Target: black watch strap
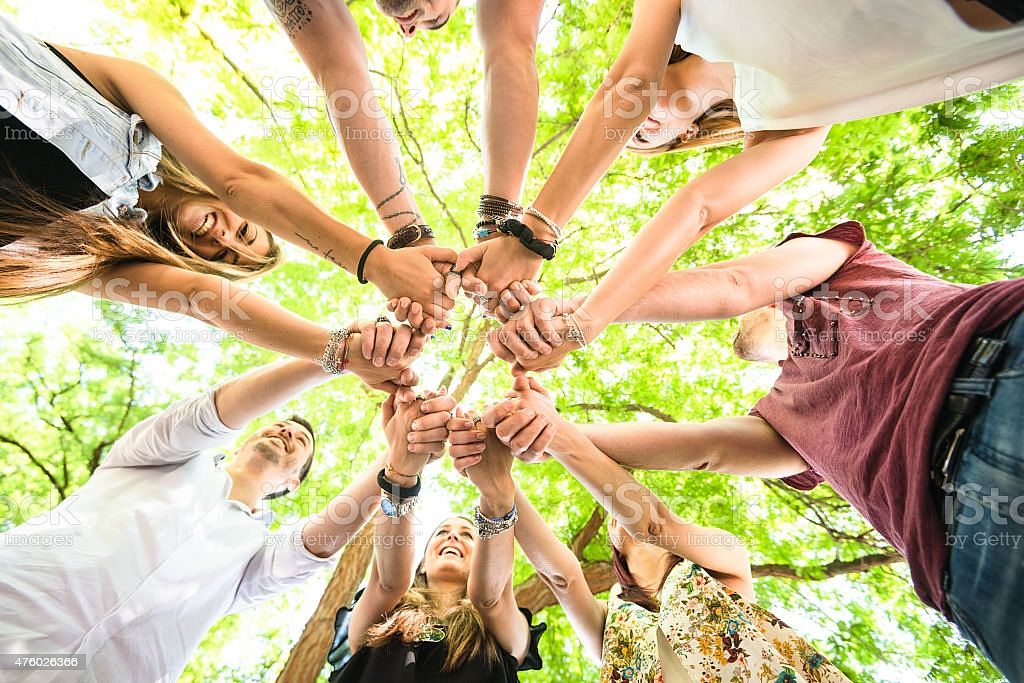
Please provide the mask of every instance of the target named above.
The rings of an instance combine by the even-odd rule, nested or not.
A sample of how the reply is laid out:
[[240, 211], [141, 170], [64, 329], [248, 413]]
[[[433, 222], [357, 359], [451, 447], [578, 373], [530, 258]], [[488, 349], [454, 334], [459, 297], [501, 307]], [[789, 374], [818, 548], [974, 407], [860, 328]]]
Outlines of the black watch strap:
[[381, 490], [398, 500], [417, 497], [421, 491], [422, 483], [421, 478], [417, 476], [415, 485], [408, 487], [402, 487], [392, 482], [386, 478], [386, 470], [382, 468], [377, 475], [377, 483]]
[[404, 227], [393, 234], [386, 244], [391, 249], [399, 249], [410, 245], [422, 239], [434, 239], [434, 234], [429, 226], [425, 224], [418, 224]]

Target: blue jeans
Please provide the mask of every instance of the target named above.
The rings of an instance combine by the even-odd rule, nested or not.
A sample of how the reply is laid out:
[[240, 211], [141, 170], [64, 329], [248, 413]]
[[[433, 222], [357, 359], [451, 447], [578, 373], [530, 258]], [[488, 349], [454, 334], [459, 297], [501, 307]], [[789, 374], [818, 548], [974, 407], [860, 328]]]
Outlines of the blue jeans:
[[989, 396], [967, 433], [964, 450], [953, 480], [956, 487], [949, 537], [951, 551], [946, 581], [946, 598], [958, 627], [1011, 682], [1024, 682], [1024, 315], [1018, 315], [1010, 330], [1001, 370], [990, 380], [954, 380], [954, 387]]

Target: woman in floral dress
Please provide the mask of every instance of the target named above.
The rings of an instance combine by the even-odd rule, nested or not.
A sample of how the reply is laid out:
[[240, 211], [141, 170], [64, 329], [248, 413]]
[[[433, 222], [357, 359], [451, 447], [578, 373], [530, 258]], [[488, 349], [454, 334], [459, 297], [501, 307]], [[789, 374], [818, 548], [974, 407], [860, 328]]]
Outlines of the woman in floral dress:
[[[592, 596], [578, 559], [552, 532], [520, 490], [515, 496], [519, 514], [515, 537], [534, 567], [559, 601], [589, 654], [601, 664], [601, 682], [707, 683], [720, 681], [747, 683], [849, 682], [847, 677], [800, 635], [755, 602], [750, 562], [741, 540], [728, 532], [687, 523], [672, 513], [655, 494], [590, 442], [580, 430], [559, 416], [544, 390], [534, 378], [518, 377], [509, 398], [484, 414], [484, 424], [494, 428], [499, 438], [520, 452], [536, 431], [529, 426], [535, 415], [555, 426], [555, 436], [545, 450], [563, 465], [605, 507], [611, 518], [608, 529], [617, 581], [606, 604]], [[460, 445], [461, 437], [452, 432], [452, 454], [460, 472], [488, 455]]]

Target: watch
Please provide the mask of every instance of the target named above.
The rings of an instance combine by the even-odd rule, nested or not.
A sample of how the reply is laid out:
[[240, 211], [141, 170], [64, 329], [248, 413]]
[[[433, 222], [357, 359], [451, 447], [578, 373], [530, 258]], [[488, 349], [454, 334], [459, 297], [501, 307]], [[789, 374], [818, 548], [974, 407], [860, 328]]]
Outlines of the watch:
[[417, 503], [418, 497], [412, 497], [401, 499], [393, 499], [385, 490], [381, 497], [380, 503], [381, 509], [385, 516], [392, 518], [398, 518], [404, 516], [414, 509]]
[[393, 234], [387, 243], [388, 248], [393, 249], [400, 249], [408, 246], [423, 238], [434, 239], [434, 234], [429, 226], [425, 224], [418, 224], [404, 227]]

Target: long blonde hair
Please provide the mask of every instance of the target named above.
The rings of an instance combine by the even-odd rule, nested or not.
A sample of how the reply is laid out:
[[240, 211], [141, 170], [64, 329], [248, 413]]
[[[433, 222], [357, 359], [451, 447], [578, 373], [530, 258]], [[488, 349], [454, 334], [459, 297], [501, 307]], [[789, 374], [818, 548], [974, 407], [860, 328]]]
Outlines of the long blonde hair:
[[[726, 99], [713, 105], [695, 120], [698, 130], [695, 136], [688, 139], [681, 135], [659, 146], [647, 149], [637, 149], [629, 148], [631, 152], [643, 155], [656, 155], [672, 152], [686, 151], [701, 148], [723, 145], [742, 140], [747, 134], [742, 128], [740, 117], [734, 100]], [[682, 61], [693, 54], [684, 50], [678, 45], [674, 45], [668, 64], [669, 66]]]
[[[236, 265], [204, 259], [186, 245], [176, 223], [176, 206], [161, 205], [148, 212], [146, 219], [83, 213], [55, 202], [15, 178], [7, 195], [18, 199], [0, 199], [0, 235], [9, 243], [0, 248], [0, 298], [21, 300], [51, 296], [76, 289], [116, 265], [129, 262], [153, 262], [236, 280], [260, 275], [279, 265], [282, 260], [280, 248], [271, 240], [270, 252], [250, 265]], [[216, 201], [216, 194], [164, 148], [156, 173], [163, 183], [190, 198]]]
[[409, 645], [418, 642], [426, 631], [439, 625], [443, 628], [447, 645], [447, 655], [441, 671], [448, 673], [456, 670], [468, 661], [482, 656], [492, 669], [500, 664], [501, 658], [498, 643], [487, 630], [479, 613], [467, 597], [465, 586], [452, 600], [450, 593], [430, 588], [424, 568], [426, 559], [425, 553], [417, 569], [413, 584], [387, 620], [368, 628], [365, 646], [380, 647], [397, 640]]

